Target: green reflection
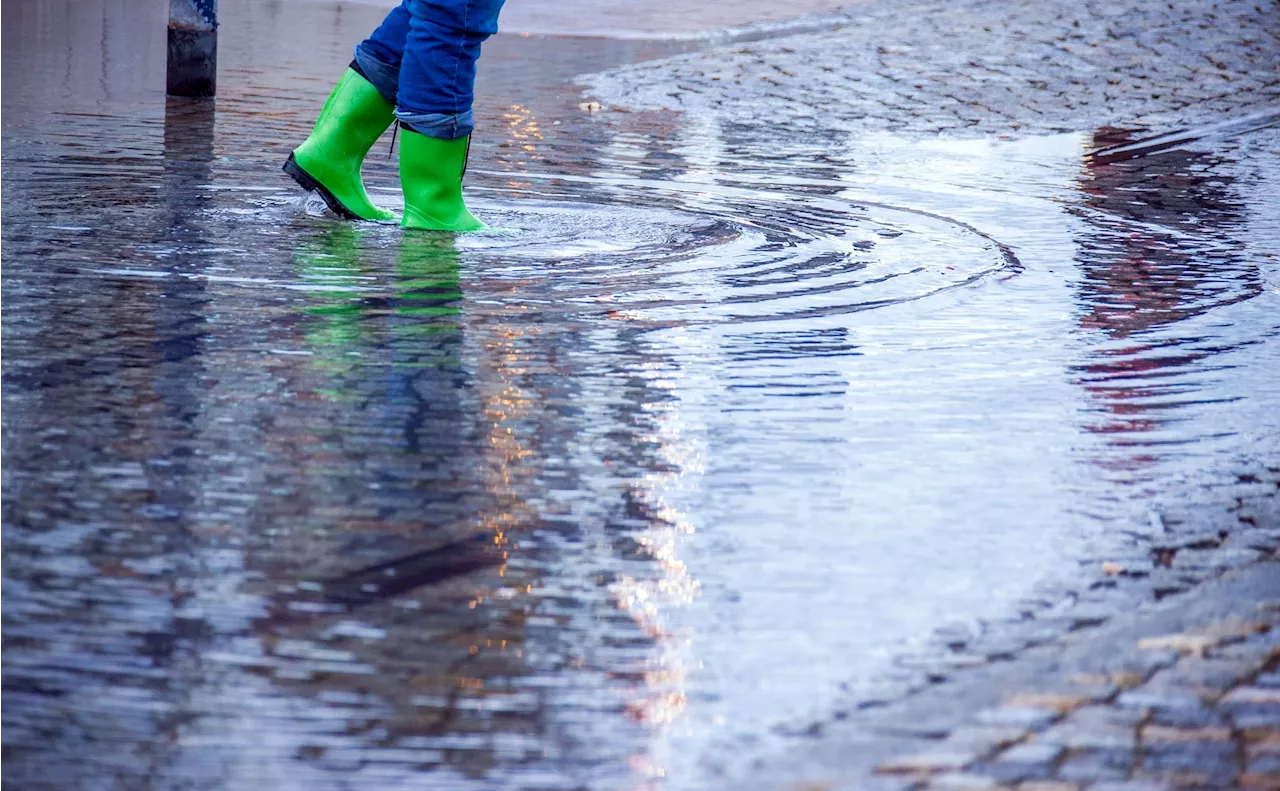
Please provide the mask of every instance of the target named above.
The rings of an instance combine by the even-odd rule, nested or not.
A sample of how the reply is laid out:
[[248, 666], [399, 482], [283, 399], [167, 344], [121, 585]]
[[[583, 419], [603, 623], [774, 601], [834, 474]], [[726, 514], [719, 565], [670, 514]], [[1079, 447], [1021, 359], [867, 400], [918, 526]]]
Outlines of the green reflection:
[[296, 249], [294, 257], [302, 280], [307, 287], [308, 305], [303, 311], [314, 320], [308, 322], [304, 337], [315, 355], [315, 366], [335, 376], [343, 376], [354, 368], [368, 345], [364, 302], [376, 285], [362, 258], [361, 249], [365, 231], [355, 225], [343, 223], [324, 228], [319, 235], [306, 240]]
[[[462, 296], [457, 252], [452, 234], [405, 234], [393, 248], [380, 245], [375, 230], [348, 223], [334, 223], [301, 243], [293, 256], [307, 293], [305, 338], [315, 367], [333, 378], [334, 387], [316, 391], [336, 401], [359, 397], [360, 381], [380, 368], [457, 368]], [[388, 251], [395, 254], [394, 270], [384, 264]]]
[[457, 331], [462, 297], [459, 274], [458, 257], [452, 234], [424, 233], [410, 233], [405, 235], [401, 243], [397, 267], [395, 313], [398, 319], [412, 318], [416, 321], [394, 323], [402, 332], [427, 334]]

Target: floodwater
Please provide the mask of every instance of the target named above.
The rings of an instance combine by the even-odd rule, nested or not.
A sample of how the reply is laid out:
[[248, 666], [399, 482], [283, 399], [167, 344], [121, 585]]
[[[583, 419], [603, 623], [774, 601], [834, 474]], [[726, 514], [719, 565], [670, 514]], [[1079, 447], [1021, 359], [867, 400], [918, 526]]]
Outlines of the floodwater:
[[[923, 650], [936, 628], [1006, 619], [1021, 603], [1079, 578], [1081, 565], [1124, 547], [1168, 506], [1223, 504], [1242, 469], [1276, 458], [1280, 433], [1280, 139], [1274, 127], [1134, 159], [1084, 159], [1083, 152], [1129, 139], [1120, 129], [1015, 140], [914, 141], [878, 136], [797, 139], [704, 116], [596, 114], [582, 108], [573, 76], [692, 45], [505, 36], [488, 44], [468, 190], [473, 207], [494, 229], [457, 239], [332, 220], [279, 173], [377, 9], [283, 2], [224, 2], [217, 104], [163, 98], [163, 8], [149, 21], [123, 0], [6, 3], [4, 34], [4, 780], [22, 789], [571, 789], [706, 788], [757, 757], [785, 752], [801, 727], [901, 683], [895, 660]], [[397, 203], [395, 163], [375, 151], [366, 172], [376, 201]]]

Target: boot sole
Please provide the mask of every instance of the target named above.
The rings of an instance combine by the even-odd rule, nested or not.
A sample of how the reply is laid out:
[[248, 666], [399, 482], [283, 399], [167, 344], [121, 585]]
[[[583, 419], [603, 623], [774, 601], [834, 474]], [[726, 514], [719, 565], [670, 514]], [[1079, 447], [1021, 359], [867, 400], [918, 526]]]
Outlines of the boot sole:
[[322, 198], [330, 209], [341, 218], [349, 220], [360, 220], [361, 218], [350, 210], [338, 200], [334, 194], [297, 164], [294, 155], [291, 153], [281, 169], [292, 178], [305, 190], [317, 192]]

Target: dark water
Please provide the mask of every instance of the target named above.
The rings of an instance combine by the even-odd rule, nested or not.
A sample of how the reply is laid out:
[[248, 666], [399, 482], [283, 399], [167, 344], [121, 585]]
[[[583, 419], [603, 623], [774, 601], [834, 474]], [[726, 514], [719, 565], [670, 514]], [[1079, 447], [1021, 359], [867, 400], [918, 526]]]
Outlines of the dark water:
[[[217, 106], [163, 99], [163, 8], [142, 19], [133, 3], [7, 3], [4, 36], [4, 777], [16, 788], [715, 788], [717, 773], [787, 747], [789, 727], [886, 688], [894, 658], [919, 649], [939, 625], [999, 618], [1033, 591], [1072, 580], [1081, 561], [1113, 550], [1170, 504], [1221, 505], [1241, 470], [1276, 458], [1280, 420], [1280, 139], [1274, 129], [1115, 163], [1083, 159], [1084, 152], [1130, 139], [1123, 129], [1023, 140], [914, 142], [886, 137], [807, 139], [674, 114], [601, 119], [582, 109], [573, 75], [674, 51], [674, 45], [500, 37], [488, 45], [469, 186], [472, 206], [495, 230], [456, 239], [333, 221], [277, 171], [377, 13], [369, 8], [226, 1]], [[366, 168], [377, 201], [397, 203], [394, 159]]]

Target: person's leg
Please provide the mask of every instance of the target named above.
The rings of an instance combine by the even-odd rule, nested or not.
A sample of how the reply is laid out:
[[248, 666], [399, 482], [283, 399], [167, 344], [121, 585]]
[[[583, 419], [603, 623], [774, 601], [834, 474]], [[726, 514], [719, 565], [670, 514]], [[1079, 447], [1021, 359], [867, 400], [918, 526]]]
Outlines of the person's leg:
[[404, 0], [410, 14], [410, 22], [401, 69], [396, 116], [409, 128], [422, 134], [443, 139], [459, 139], [469, 135], [473, 127], [472, 109], [477, 62], [480, 56], [482, 43], [497, 30], [497, 21], [504, 0]]
[[356, 47], [352, 66], [377, 88], [380, 94], [392, 105], [396, 105], [401, 66], [410, 27], [411, 16], [406, 1], [391, 11], [380, 25], [370, 36]]
[[402, 224], [410, 228], [457, 231], [475, 230], [485, 227], [465, 208], [461, 193], [461, 180], [466, 164], [470, 135], [474, 127], [473, 113], [474, 83], [482, 43], [497, 30], [497, 20], [504, 0], [404, 0], [411, 18], [400, 70], [396, 115], [405, 131], [401, 144], [400, 169], [406, 204]]
[[403, 3], [389, 13], [377, 30], [357, 47], [353, 61], [330, 95], [306, 141], [292, 152], [283, 169], [304, 188], [319, 193], [335, 213], [345, 218], [386, 221], [395, 219], [395, 215], [372, 204], [363, 185], [361, 167], [369, 149], [393, 122], [400, 68], [410, 23], [409, 9]]

